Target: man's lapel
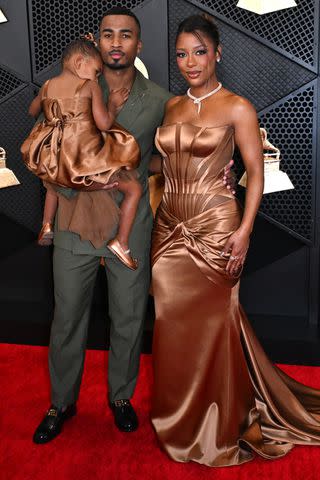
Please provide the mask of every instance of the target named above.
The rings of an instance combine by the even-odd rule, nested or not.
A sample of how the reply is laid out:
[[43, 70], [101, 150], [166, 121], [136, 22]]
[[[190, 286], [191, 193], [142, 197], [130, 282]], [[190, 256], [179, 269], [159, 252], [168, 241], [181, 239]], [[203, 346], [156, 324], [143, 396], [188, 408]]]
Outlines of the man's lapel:
[[[147, 85], [145, 80], [143, 76], [140, 72], [136, 70], [136, 77], [134, 82], [128, 99], [117, 117], [116, 121], [125, 128], [129, 130], [132, 125], [140, 114], [144, 107], [144, 102], [143, 100], [147, 92]], [[107, 100], [109, 94], [109, 90], [104, 78], [102, 78], [100, 84], [103, 90], [105, 100]]]

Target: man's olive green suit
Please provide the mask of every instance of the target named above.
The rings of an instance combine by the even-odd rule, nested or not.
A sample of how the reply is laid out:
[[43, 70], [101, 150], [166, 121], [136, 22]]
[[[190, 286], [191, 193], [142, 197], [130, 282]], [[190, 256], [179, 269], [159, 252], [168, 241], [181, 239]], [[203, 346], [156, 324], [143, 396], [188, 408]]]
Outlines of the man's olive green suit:
[[[136, 271], [131, 271], [105, 248], [95, 249], [90, 242], [80, 240], [79, 236], [70, 232], [55, 231], [53, 264], [55, 292], [55, 312], [51, 332], [49, 355], [49, 364], [52, 393], [52, 403], [59, 408], [74, 403], [78, 398], [83, 368], [89, 318], [95, 278], [100, 262], [100, 256], [105, 257], [108, 292], [109, 316], [111, 320], [109, 361], [108, 372], [109, 396], [110, 402], [118, 399], [131, 398], [136, 382], [139, 366], [140, 347], [149, 288], [150, 274], [149, 254], [152, 225], [152, 215], [149, 203], [148, 178], [148, 166], [152, 152], [155, 132], [163, 120], [165, 102], [171, 97], [169, 93], [138, 73], [127, 101], [117, 118], [117, 122], [131, 132], [139, 144], [141, 151], [141, 162], [137, 173], [144, 189], [129, 242], [133, 257], [138, 258], [139, 266]], [[68, 197], [78, 194], [70, 189], [60, 189], [60, 193]], [[108, 96], [108, 89], [103, 77], [101, 83], [106, 100]]]

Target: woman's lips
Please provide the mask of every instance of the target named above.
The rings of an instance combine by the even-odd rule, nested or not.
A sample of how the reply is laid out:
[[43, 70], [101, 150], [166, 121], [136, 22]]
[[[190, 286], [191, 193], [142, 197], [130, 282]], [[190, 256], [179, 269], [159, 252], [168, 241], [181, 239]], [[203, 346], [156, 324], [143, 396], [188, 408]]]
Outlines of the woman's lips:
[[200, 71], [193, 71], [189, 72], [186, 72], [187, 76], [191, 79], [195, 79], [199, 77], [201, 73]]

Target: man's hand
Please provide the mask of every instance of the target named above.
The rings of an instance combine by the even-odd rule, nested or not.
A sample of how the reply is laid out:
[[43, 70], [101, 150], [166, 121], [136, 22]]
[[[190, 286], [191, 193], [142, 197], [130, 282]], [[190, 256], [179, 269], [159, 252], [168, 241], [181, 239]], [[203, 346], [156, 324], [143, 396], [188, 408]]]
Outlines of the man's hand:
[[234, 196], [236, 193], [235, 187], [236, 181], [235, 177], [231, 169], [234, 164], [234, 160], [230, 160], [230, 161], [226, 166], [224, 169], [223, 184], [226, 185], [226, 188], [231, 191]]

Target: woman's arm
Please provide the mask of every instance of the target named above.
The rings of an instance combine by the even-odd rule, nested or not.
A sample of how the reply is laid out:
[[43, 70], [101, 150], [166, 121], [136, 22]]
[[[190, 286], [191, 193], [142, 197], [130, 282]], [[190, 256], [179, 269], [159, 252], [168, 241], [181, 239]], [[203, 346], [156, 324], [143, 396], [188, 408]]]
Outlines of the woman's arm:
[[255, 109], [247, 100], [237, 97], [235, 103], [233, 110], [233, 123], [235, 130], [235, 139], [236, 143], [239, 148], [247, 173], [247, 184], [245, 205], [243, 217], [239, 228], [229, 239], [224, 249], [224, 253], [231, 253], [227, 266], [227, 270], [231, 275], [235, 274], [240, 269], [244, 262], [249, 245], [250, 235], [252, 231], [255, 218], [262, 198], [264, 182], [264, 171], [262, 145], [258, 121]]

